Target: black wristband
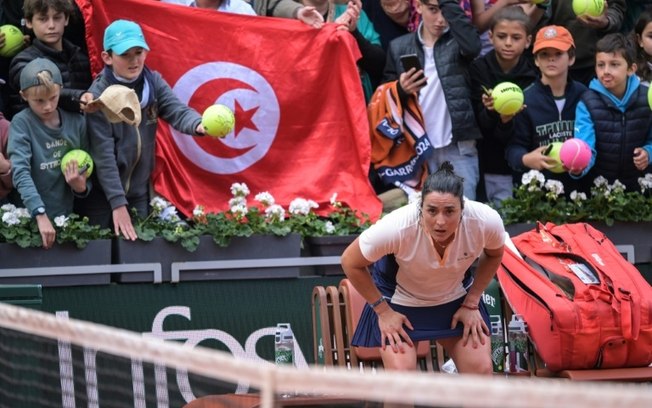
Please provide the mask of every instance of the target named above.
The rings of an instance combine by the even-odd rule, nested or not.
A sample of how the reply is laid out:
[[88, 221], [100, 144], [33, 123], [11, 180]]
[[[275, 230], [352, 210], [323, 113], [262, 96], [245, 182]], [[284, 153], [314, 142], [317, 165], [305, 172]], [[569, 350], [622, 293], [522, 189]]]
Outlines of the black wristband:
[[384, 302], [386, 302], [386, 300], [384, 296], [381, 296], [378, 300], [370, 304], [371, 308], [374, 309], [378, 306]]

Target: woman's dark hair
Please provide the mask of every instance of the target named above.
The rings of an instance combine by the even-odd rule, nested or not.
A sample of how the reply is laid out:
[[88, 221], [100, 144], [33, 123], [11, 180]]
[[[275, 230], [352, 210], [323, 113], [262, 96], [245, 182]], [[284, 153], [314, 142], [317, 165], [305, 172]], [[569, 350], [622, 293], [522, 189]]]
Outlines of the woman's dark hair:
[[[652, 57], [647, 55], [642, 46], [637, 46], [637, 74], [642, 80], [646, 80], [648, 81], [652, 79], [652, 71], [647, 63]], [[649, 8], [641, 13], [637, 22], [634, 28], [632, 40], [634, 43], [638, 45], [638, 37], [642, 38], [643, 32], [648, 24], [652, 21], [652, 13]]]
[[428, 194], [432, 192], [449, 193], [460, 199], [462, 209], [464, 205], [463, 197], [464, 193], [464, 179], [456, 174], [455, 174], [453, 165], [447, 161], [442, 163], [438, 170], [427, 177], [423, 185], [421, 196], [420, 206], [423, 207], [423, 198]]

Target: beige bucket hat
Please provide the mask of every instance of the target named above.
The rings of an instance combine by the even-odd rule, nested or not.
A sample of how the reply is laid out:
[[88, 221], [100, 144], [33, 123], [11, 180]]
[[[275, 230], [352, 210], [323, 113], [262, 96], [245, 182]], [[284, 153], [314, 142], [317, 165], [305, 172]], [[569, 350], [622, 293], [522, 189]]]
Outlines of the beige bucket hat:
[[141, 119], [141, 109], [138, 97], [134, 90], [123, 85], [117, 84], [108, 86], [97, 99], [93, 100], [89, 105], [101, 103], [102, 107], [102, 111], [111, 123], [117, 123], [124, 122], [133, 126], [139, 126]]

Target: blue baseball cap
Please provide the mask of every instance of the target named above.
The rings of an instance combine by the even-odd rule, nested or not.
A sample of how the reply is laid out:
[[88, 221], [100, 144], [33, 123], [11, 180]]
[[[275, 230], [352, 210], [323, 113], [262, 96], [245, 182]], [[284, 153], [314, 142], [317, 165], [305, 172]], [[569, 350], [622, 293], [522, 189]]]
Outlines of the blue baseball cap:
[[109, 25], [105, 30], [104, 35], [103, 46], [105, 51], [111, 51], [119, 55], [123, 54], [133, 47], [141, 47], [149, 51], [149, 49], [141, 28], [137, 23], [126, 20], [116, 20]]
[[39, 73], [45, 71], [49, 72], [54, 83], [63, 86], [62, 76], [58, 67], [51, 60], [44, 58], [35, 58], [24, 66], [20, 74], [20, 89], [23, 91], [31, 87], [43, 85], [38, 76]]

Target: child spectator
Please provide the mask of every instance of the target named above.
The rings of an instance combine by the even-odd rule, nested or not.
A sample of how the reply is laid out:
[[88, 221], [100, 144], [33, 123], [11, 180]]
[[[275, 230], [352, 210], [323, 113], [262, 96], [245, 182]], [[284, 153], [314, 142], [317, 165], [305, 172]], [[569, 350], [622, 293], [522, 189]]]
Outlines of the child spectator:
[[474, 61], [470, 68], [471, 86], [471, 94], [476, 116], [483, 138], [479, 142], [479, 156], [480, 168], [487, 200], [498, 206], [503, 200], [512, 196], [513, 184], [513, 172], [505, 160], [505, 149], [511, 134], [513, 115], [500, 115], [493, 109], [493, 100], [483, 89], [491, 89], [501, 82], [509, 81], [524, 89], [537, 79], [536, 67], [523, 52], [530, 46], [531, 40], [528, 17], [520, 7], [506, 7], [494, 14], [493, 22], [489, 29], [489, 39], [493, 46], [493, 50]]
[[590, 186], [596, 176], [602, 176], [611, 182], [618, 180], [630, 191], [639, 191], [638, 178], [643, 176], [652, 156], [652, 118], [647, 98], [648, 87], [640, 85], [640, 80], [636, 75], [635, 51], [630, 41], [621, 32], [604, 36], [596, 45], [596, 78], [591, 81], [588, 91], [583, 94], [576, 111], [575, 136], [589, 144], [593, 153], [590, 163], [579, 176], [585, 176], [585, 184]]
[[41, 57], [46, 58], [54, 62], [60, 70], [63, 81], [63, 87], [60, 98], [60, 107], [71, 112], [79, 112], [81, 108], [80, 103], [80, 96], [86, 92], [92, 81], [88, 56], [77, 46], [68, 40], [63, 38], [64, 32], [75, 10], [70, 0], [27, 0], [23, 3], [26, 27], [33, 30], [34, 36], [31, 46], [22, 51], [14, 57], [10, 65], [9, 74], [9, 81], [14, 91], [10, 96], [12, 108], [14, 114], [26, 107], [24, 100], [18, 95], [20, 74], [24, 66], [35, 58]]
[[[428, 161], [428, 168], [437, 169], [445, 161], [450, 161], [454, 166], [458, 175], [464, 178], [464, 195], [470, 199], [475, 199], [479, 174], [476, 140], [482, 137], [477, 126], [471, 101], [471, 93], [468, 80], [468, 68], [473, 59], [479, 54], [481, 45], [476, 29], [471, 24], [456, 0], [418, 0], [417, 11], [423, 19], [416, 32], [407, 34], [393, 40], [389, 46], [385, 71], [385, 82], [398, 81], [399, 93], [405, 95], [418, 94], [418, 103], [423, 113], [425, 130], [434, 150]], [[402, 55], [417, 54], [423, 69], [404, 71], [400, 59]]]
[[637, 73], [643, 85], [649, 86], [650, 82], [652, 79], [652, 12], [646, 9], [640, 16], [636, 23], [634, 30], [638, 46], [637, 49]]
[[51, 248], [56, 237], [50, 218], [71, 213], [73, 209], [73, 197], [87, 195], [90, 188], [87, 182], [85, 173], [80, 174], [76, 161], [71, 161], [63, 175], [60, 165], [61, 158], [70, 150], [77, 149], [88, 150], [84, 117], [78, 113], [67, 112], [57, 107], [63, 81], [60, 71], [52, 61], [44, 58], [38, 58], [25, 65], [20, 75], [20, 95], [28, 102], [28, 107], [14, 116], [10, 124], [8, 150], [12, 166], [13, 184], [19, 193], [24, 205], [36, 220], [44, 248]]
[[541, 73], [540, 80], [533, 82], [524, 92], [525, 109], [514, 117], [512, 136], [506, 148], [506, 160], [516, 172], [524, 172], [530, 169], [543, 170], [546, 177], [562, 181], [565, 187], [565, 192], [569, 193], [576, 189], [578, 183], [565, 173], [558, 174], [547, 171], [557, 164], [554, 159], [544, 154], [547, 146], [553, 142], [562, 142], [572, 137], [575, 120], [575, 109], [583, 92], [587, 90], [586, 86], [569, 78], [569, 69], [575, 61], [575, 44], [569, 31], [560, 26], [547, 26], [540, 29], [537, 33], [533, 50], [535, 63]]
[[88, 216], [92, 223], [110, 228], [112, 222], [116, 235], [123, 235], [132, 241], [137, 238], [130, 216], [130, 208], [135, 208], [138, 214], [143, 217], [148, 214], [150, 176], [154, 168], [155, 138], [159, 117], [184, 134], [204, 135], [200, 114], [181, 102], [158, 72], [152, 71], [144, 65], [149, 49], [140, 26], [132, 21], [116, 20], [107, 27], [104, 33], [102, 57], [105, 67], [94, 81], [87, 94], [82, 95], [82, 101], [89, 104], [95, 99], [99, 98], [110, 85], [119, 84], [134, 90], [140, 102], [139, 123], [134, 126], [123, 123], [112, 123], [96, 108], [90, 110], [87, 119], [91, 152], [95, 165], [99, 188], [95, 188], [85, 202], [80, 203], [80, 213]]
[[484, 55], [492, 49], [492, 45], [487, 32], [493, 24], [495, 14], [504, 9], [515, 5], [521, 8], [526, 14], [528, 18], [530, 27], [534, 27], [544, 15], [549, 5], [550, 1], [535, 4], [531, 3], [526, 0], [505, 0], [501, 1], [493, 0], [462, 0], [461, 4], [471, 19], [473, 24], [478, 30], [483, 45], [481, 55]]

